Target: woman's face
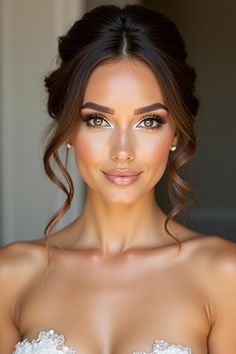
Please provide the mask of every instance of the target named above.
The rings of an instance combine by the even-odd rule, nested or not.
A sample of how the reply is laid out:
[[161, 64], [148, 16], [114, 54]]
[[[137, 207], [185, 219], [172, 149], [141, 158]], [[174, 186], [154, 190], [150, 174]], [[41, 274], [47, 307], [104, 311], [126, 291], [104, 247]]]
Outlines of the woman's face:
[[[154, 188], [164, 173], [166, 167], [171, 146], [177, 144], [177, 136], [175, 136], [175, 123], [165, 108], [161, 106], [164, 102], [160, 87], [156, 78], [146, 63], [135, 59], [123, 58], [111, 63], [103, 63], [97, 66], [90, 75], [85, 92], [80, 117], [80, 122], [71, 140], [74, 150], [76, 163], [80, 174], [90, 189], [99, 195], [109, 203], [123, 203], [130, 204]], [[129, 184], [117, 184], [108, 179], [104, 173], [116, 168], [125, 169], [130, 169], [141, 172], [137, 180]], [[157, 106], [150, 108], [144, 108], [153, 104]], [[83, 121], [86, 117], [91, 118], [88, 122]], [[95, 107], [94, 103], [103, 107]], [[99, 116], [90, 116], [95, 114]]]

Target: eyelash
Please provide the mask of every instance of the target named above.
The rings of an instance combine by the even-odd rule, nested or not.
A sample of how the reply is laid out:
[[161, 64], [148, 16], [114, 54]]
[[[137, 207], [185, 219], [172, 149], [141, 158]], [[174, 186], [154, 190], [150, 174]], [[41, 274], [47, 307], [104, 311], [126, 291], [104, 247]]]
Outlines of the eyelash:
[[[151, 129], [151, 130], [160, 128], [163, 124], [167, 123], [163, 118], [158, 115], [154, 114], [152, 114], [145, 117], [145, 118], [141, 120], [141, 123], [148, 120], [153, 120], [160, 124], [160, 125], [153, 127], [143, 127], [146, 129]], [[92, 113], [94, 114], [91, 114], [81, 118], [83, 122], [85, 122], [88, 127], [95, 128], [101, 128], [105, 126], [96, 126], [89, 123], [90, 120], [97, 118], [102, 119], [105, 121], [106, 121], [105, 117], [97, 113]]]

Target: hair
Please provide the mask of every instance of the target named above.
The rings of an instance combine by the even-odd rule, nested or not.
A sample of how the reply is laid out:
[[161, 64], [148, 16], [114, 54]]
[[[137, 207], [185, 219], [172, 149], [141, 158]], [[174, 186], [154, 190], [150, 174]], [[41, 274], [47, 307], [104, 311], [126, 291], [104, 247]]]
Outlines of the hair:
[[[65, 202], [50, 219], [44, 230], [48, 245], [51, 232], [55, 225], [70, 208], [74, 192], [73, 181], [67, 169], [67, 164], [63, 164], [60, 158], [58, 150], [68, 139], [78, 124], [83, 96], [89, 76], [94, 68], [101, 63], [127, 57], [138, 59], [148, 64], [159, 82], [164, 99], [175, 122], [178, 136], [178, 149], [170, 156], [168, 191], [172, 207], [167, 216], [165, 223], [165, 228], [169, 235], [179, 242], [168, 229], [167, 225], [170, 219], [175, 217], [187, 204], [195, 199], [196, 195], [190, 184], [180, 176], [179, 169], [190, 160], [196, 149], [196, 139], [194, 131], [194, 118], [197, 114], [199, 101], [194, 93], [195, 87], [196, 72], [186, 61], [187, 54], [184, 42], [174, 22], [161, 13], [152, 8], [140, 5], [129, 4], [122, 8], [115, 5], [101, 5], [84, 14], [80, 19], [73, 24], [66, 34], [58, 37], [58, 47], [57, 68], [44, 77], [44, 81], [48, 94], [47, 109], [49, 114], [53, 119], [53, 123], [49, 125], [47, 133], [49, 137], [45, 147], [43, 159], [45, 171], [49, 179], [59, 187], [66, 195]], [[53, 170], [52, 161], [56, 164], [68, 184], [63, 183]]]

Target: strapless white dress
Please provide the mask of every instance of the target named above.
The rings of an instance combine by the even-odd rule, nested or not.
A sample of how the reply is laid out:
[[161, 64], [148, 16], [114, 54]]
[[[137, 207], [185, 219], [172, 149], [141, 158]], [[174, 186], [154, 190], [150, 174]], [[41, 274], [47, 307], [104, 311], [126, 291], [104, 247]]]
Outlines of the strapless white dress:
[[[53, 329], [46, 331], [40, 331], [37, 338], [30, 341], [26, 338], [16, 343], [14, 350], [12, 354], [80, 354], [72, 346], [68, 346], [64, 335], [56, 333]], [[163, 339], [156, 339], [153, 344], [151, 351], [147, 353], [141, 350], [134, 351], [130, 354], [192, 354], [192, 351], [190, 347], [178, 344], [172, 344], [167, 341]]]

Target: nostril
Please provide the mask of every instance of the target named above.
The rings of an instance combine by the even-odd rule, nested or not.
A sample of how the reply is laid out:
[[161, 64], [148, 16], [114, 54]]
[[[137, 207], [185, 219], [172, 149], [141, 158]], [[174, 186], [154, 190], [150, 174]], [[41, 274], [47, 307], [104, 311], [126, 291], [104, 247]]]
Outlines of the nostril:
[[131, 154], [123, 153], [121, 151], [121, 153], [113, 155], [112, 158], [112, 159], [119, 160], [132, 160], [135, 158], [130, 155]]

